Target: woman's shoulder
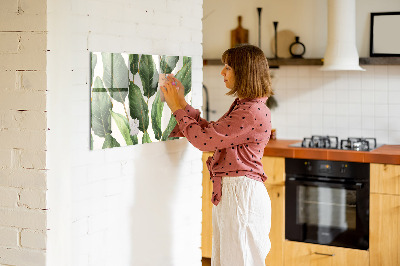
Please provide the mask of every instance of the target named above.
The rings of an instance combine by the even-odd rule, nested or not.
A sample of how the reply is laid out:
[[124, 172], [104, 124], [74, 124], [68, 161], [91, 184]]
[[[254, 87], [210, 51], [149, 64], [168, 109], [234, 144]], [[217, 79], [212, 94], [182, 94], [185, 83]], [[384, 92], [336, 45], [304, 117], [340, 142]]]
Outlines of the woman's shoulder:
[[255, 112], [258, 113], [258, 111], [268, 111], [269, 113], [269, 109], [266, 104], [267, 97], [263, 98], [259, 98], [249, 99], [247, 101], [243, 101], [239, 106], [239, 108], [243, 110], [247, 110], [251, 112]]

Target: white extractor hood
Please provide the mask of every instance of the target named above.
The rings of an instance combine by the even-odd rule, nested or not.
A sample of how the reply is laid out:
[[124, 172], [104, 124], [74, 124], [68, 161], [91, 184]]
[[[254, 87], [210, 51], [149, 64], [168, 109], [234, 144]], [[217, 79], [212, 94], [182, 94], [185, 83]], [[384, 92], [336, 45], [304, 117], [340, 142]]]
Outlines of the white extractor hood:
[[359, 66], [359, 58], [356, 46], [356, 24], [355, 17], [356, 13], [355, 6], [356, 8], [355, 0], [328, 0], [328, 41], [323, 64], [320, 70], [327, 71], [354, 70], [361, 71], [366, 71]]

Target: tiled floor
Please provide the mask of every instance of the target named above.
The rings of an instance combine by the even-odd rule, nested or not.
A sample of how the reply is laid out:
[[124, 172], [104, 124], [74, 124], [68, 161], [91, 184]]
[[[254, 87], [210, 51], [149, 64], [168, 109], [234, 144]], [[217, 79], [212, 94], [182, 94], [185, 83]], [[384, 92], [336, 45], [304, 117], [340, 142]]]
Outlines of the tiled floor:
[[209, 258], [204, 258], [203, 256], [202, 261], [202, 266], [211, 266], [211, 259]]

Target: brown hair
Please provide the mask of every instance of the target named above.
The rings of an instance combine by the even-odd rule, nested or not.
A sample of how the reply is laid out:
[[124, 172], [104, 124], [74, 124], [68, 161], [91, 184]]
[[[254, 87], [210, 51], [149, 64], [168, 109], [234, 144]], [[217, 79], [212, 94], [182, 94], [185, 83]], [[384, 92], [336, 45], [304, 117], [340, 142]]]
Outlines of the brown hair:
[[240, 98], [251, 98], [268, 97], [273, 95], [269, 70], [268, 62], [262, 50], [255, 46], [251, 45], [240, 45], [240, 46], [226, 50], [223, 54], [221, 59], [223, 63], [228, 65], [233, 69], [235, 76], [235, 81], [234, 88], [229, 91], [226, 95], [233, 95]]

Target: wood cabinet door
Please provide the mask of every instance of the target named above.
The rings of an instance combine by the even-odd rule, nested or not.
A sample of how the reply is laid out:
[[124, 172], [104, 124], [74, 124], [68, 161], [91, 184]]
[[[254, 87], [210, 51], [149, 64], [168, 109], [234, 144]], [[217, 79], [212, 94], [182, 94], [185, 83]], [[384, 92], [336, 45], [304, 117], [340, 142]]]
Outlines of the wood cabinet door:
[[212, 184], [210, 181], [210, 175], [207, 167], [206, 162], [209, 156], [212, 156], [212, 153], [205, 152], [202, 157], [203, 165], [203, 179], [202, 184], [203, 188], [202, 197], [202, 233], [201, 237], [202, 237], [201, 241], [202, 245], [202, 257], [211, 258], [212, 252], [212, 207], [213, 205], [211, 201], [212, 191]]
[[284, 265], [287, 266], [369, 266], [369, 255], [368, 251], [345, 248], [313, 244], [290, 241], [286, 240], [284, 245], [285, 247]]
[[262, 162], [264, 171], [268, 178], [267, 179], [265, 183], [267, 184], [276, 185], [284, 185], [285, 183], [285, 158], [281, 157], [276, 157], [264, 156], [261, 161]]
[[400, 196], [394, 195], [390, 195], [376, 194], [372, 193], [370, 197], [370, 256], [371, 266], [394, 266], [400, 265]]
[[284, 210], [285, 210], [285, 186], [277, 186], [265, 184], [271, 201], [271, 209], [272, 207], [271, 216], [271, 230], [269, 236], [271, 243], [271, 249], [268, 254], [266, 258], [266, 266], [276, 266], [283, 265], [284, 236], [285, 234], [285, 221], [284, 223], [285, 214]]
[[400, 195], [400, 165], [380, 164], [374, 164], [370, 163], [370, 189], [371, 193], [379, 193], [396, 195]]

